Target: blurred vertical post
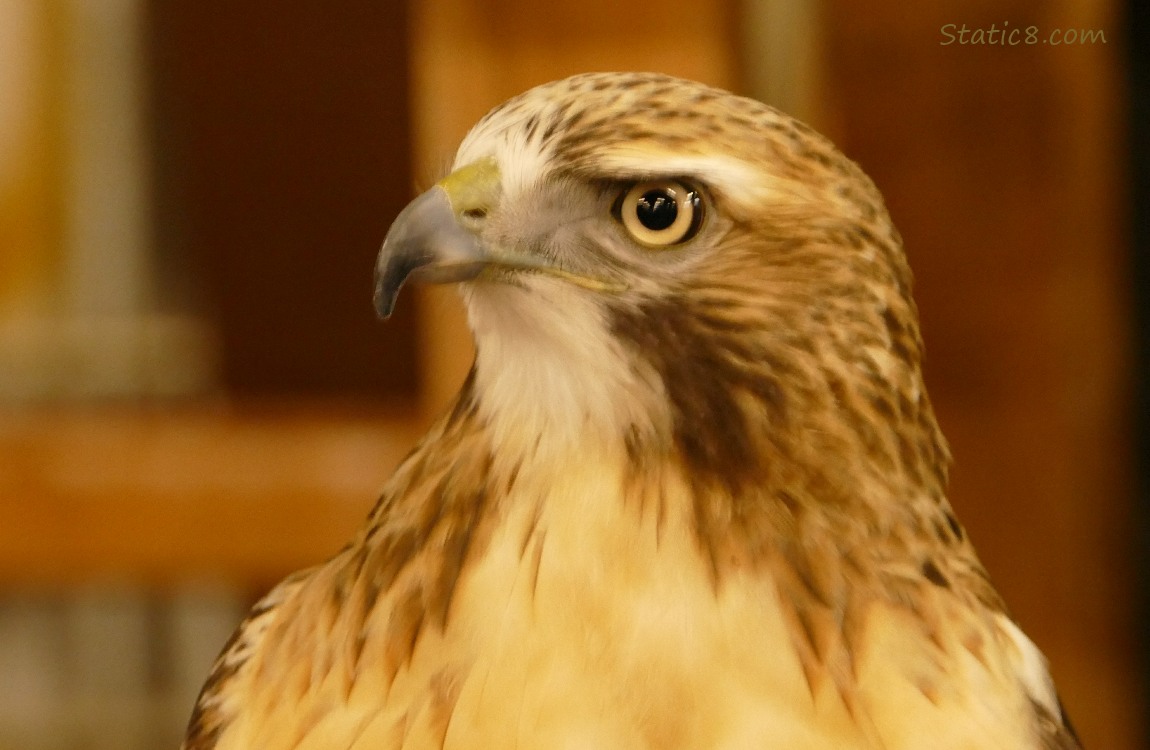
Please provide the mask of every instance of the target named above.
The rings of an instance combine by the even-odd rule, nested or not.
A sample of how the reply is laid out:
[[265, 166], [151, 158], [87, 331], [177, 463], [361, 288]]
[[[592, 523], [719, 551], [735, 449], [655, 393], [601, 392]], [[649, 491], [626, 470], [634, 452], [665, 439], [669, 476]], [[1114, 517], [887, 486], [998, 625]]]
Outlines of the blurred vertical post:
[[66, 25], [64, 105], [64, 133], [68, 151], [64, 173], [67, 208], [64, 236], [63, 303], [78, 336], [69, 344], [86, 365], [88, 383], [72, 386], [99, 391], [127, 391], [140, 389], [138, 366], [144, 331], [139, 324], [150, 308], [153, 296], [149, 250], [149, 207], [147, 197], [147, 162], [144, 129], [144, 98], [140, 35], [140, 0], [69, 0], [64, 4]]
[[204, 389], [211, 381], [210, 337], [199, 321], [181, 311], [165, 310], [154, 277], [149, 176], [145, 62], [141, 50], [142, 0], [4, 0], [0, 12], [0, 400], [21, 402], [47, 399], [178, 394]]
[[753, 97], [812, 125], [833, 139], [833, 125], [824, 80], [823, 9], [821, 0], [742, 0], [740, 23], [743, 89], [740, 93]]
[[10, 339], [13, 321], [47, 313], [54, 304], [55, 280], [60, 272], [59, 240], [54, 229], [59, 222], [61, 197], [59, 123], [53, 111], [58, 90], [59, 44], [54, 44], [59, 34], [57, 14], [49, 13], [50, 5], [23, 0], [0, 1], [0, 320], [3, 324], [3, 339]]

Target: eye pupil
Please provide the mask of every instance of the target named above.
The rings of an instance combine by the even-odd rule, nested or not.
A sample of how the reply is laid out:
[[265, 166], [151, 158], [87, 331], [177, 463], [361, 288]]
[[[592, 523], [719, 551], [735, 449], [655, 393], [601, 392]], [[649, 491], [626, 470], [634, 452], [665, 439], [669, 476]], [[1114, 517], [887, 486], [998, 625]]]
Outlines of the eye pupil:
[[698, 192], [686, 183], [671, 179], [662, 179], [634, 184], [621, 193], [612, 210], [614, 216], [621, 224], [632, 240], [650, 249], [675, 247], [691, 239], [700, 228], [703, 216], [703, 206]]
[[678, 207], [674, 197], [664, 190], [650, 190], [643, 194], [636, 203], [636, 216], [641, 224], [648, 229], [655, 231], [665, 230], [673, 225], [678, 215]]

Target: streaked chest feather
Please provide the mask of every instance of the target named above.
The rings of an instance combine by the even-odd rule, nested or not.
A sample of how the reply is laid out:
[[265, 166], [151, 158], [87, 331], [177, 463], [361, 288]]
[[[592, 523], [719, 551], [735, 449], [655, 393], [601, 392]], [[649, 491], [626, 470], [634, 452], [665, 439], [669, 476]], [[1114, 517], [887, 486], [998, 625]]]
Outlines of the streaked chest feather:
[[[681, 483], [670, 481], [638, 489], [627, 483], [621, 463], [593, 461], [567, 466], [561, 482], [542, 483], [522, 476], [494, 520], [491, 533], [460, 572], [445, 624], [423, 623], [398, 666], [390, 654], [405, 634], [393, 622], [405, 604], [399, 591], [385, 593], [371, 612], [347, 618], [359, 627], [342, 630], [338, 616], [307, 607], [289, 608], [297, 617], [334, 618], [326, 627], [280, 628], [263, 650], [286, 662], [308, 654], [307, 674], [273, 673], [254, 663], [248, 676], [255, 706], [224, 733], [219, 748], [571, 748], [872, 748], [942, 748], [1027, 747], [1020, 725], [1007, 719], [1025, 709], [1020, 688], [990, 678], [1002, 654], [994, 641], [983, 644], [980, 655], [928, 642], [905, 613], [875, 605], [866, 615], [868, 636], [861, 642], [849, 696], [831, 680], [812, 681], [803, 666], [770, 566], [729, 573], [717, 582], [692, 529], [689, 499]], [[287, 641], [303, 633], [344, 645], [318, 666], [312, 640]], [[307, 687], [288, 717], [277, 699], [297, 700], [296, 683]], [[970, 738], [955, 730], [954, 713], [962, 713]], [[347, 662], [358, 639], [354, 669]]]

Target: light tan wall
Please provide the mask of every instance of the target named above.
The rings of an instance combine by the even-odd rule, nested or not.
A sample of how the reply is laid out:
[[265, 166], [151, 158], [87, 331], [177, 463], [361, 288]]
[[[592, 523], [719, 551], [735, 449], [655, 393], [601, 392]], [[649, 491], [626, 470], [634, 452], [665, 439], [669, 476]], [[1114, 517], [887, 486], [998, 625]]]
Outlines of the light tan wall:
[[[734, 42], [734, 2], [694, 3], [650, 12], [605, 0], [572, 3], [541, 3], [530, 0], [438, 0], [413, 4], [412, 35], [413, 104], [417, 186], [423, 190], [444, 174], [463, 135], [488, 109], [532, 86], [577, 73], [596, 70], [652, 70], [699, 80], [727, 88], [735, 84], [738, 48]], [[437, 413], [456, 391], [474, 354], [455, 292], [450, 289], [423, 289], [421, 295], [425, 411]]]

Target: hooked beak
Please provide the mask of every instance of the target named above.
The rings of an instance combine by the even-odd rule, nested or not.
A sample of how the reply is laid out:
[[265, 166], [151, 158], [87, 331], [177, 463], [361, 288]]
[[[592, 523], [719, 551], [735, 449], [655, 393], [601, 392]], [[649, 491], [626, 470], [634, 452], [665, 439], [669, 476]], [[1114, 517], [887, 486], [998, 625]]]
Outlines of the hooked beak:
[[399, 214], [387, 235], [376, 262], [374, 303], [378, 314], [383, 318], [390, 317], [400, 290], [408, 278], [434, 283], [445, 283], [469, 280], [478, 275], [484, 266], [483, 248], [477, 236], [463, 228], [456, 221], [445, 191], [437, 185], [414, 200]]
[[412, 201], [396, 218], [385, 239], [376, 262], [374, 303], [379, 317], [388, 318], [393, 311], [400, 290], [408, 278], [431, 283], [451, 283], [474, 279], [492, 261], [478, 235], [478, 227], [470, 228], [460, 221], [463, 216], [484, 216], [499, 198], [500, 180], [498, 168], [492, 160], [482, 160], [458, 170]]
[[506, 249], [489, 247], [480, 236], [486, 216], [497, 207], [501, 194], [501, 178], [498, 166], [493, 159], [482, 159], [457, 170], [415, 199], [399, 214], [388, 232], [376, 262], [374, 303], [380, 318], [390, 317], [401, 288], [408, 279], [430, 283], [452, 283], [473, 280], [489, 269], [533, 272], [563, 279], [583, 288], [599, 291], [621, 291], [627, 287], [621, 282], [574, 273], [557, 265], [551, 260]]

